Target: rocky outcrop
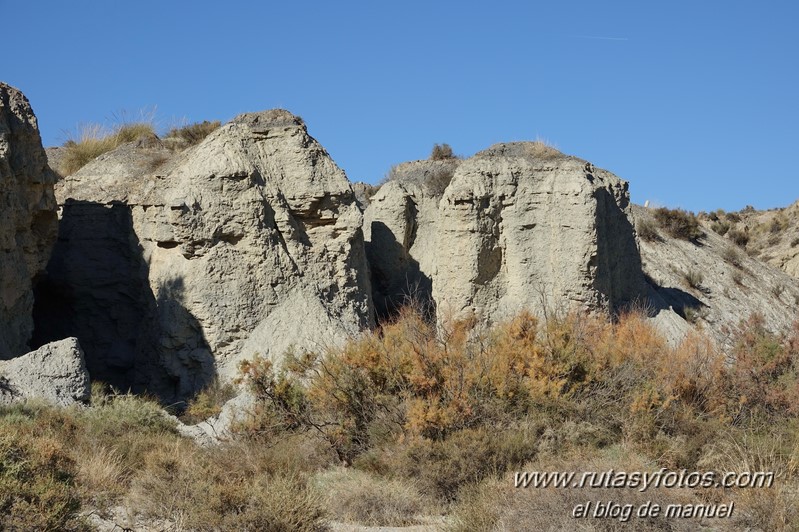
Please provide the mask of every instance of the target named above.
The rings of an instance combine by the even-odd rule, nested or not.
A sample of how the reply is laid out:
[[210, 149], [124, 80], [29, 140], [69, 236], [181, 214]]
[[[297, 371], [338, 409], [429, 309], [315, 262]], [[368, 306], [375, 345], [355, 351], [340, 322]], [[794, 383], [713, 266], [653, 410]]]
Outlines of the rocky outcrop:
[[0, 83], [0, 358], [8, 358], [26, 353], [33, 330], [32, 310], [34, 301], [33, 280], [44, 270], [57, 232], [56, 206], [53, 189], [56, 177], [48, 166], [38, 129], [37, 121], [28, 101], [22, 93], [6, 84]]
[[298, 118], [283, 110], [242, 115], [214, 132], [199, 145], [173, 157], [154, 141], [119, 147], [67, 178], [57, 194], [63, 209], [59, 238], [37, 308], [37, 340], [42, 343], [71, 332], [81, 340], [92, 376], [123, 386], [147, 389], [167, 400], [185, 398], [218, 376], [227, 379], [235, 373], [238, 360], [258, 354], [278, 359], [289, 349], [323, 347], [373, 325], [373, 310], [361, 226], [363, 220], [348, 180]]
[[84, 356], [76, 338], [68, 338], [61, 341], [47, 344], [34, 351], [9, 361], [0, 362], [0, 405], [27, 399], [42, 399], [55, 405], [62, 406], [89, 401], [91, 389], [88, 374], [84, 361]]
[[411, 301], [430, 310], [432, 306], [432, 279], [436, 265], [437, 243], [438, 206], [442, 193], [461, 161], [452, 159], [443, 161], [412, 161], [395, 166], [390, 173], [390, 178], [370, 200], [369, 206], [364, 213], [364, 231], [367, 255], [370, 267], [374, 301], [378, 316], [382, 318], [388, 317], [401, 306]]
[[[473, 312], [489, 322], [507, 317], [521, 310], [548, 307], [617, 310], [647, 294], [630, 213], [627, 183], [583, 160], [566, 156], [539, 143], [498, 144], [455, 166], [454, 174], [440, 199], [415, 181], [399, 179], [382, 186], [365, 213], [368, 247], [376, 286], [398, 287], [411, 280], [416, 269], [429, 284], [439, 317], [459, 316]], [[396, 289], [389, 289], [391, 296], [396, 298]]]

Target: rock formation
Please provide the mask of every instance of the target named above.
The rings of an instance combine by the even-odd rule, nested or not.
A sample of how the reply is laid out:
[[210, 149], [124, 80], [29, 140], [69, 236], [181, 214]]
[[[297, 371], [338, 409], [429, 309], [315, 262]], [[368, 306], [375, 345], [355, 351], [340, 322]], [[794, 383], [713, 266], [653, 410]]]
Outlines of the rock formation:
[[89, 378], [84, 361], [84, 356], [76, 338], [69, 338], [64, 340], [44, 345], [39, 349], [9, 361], [0, 362], [0, 404], [7, 404], [11, 402], [33, 398], [42, 399], [59, 406], [89, 401], [91, 389]]
[[33, 330], [32, 310], [34, 301], [32, 284], [35, 277], [43, 271], [56, 236], [57, 228], [56, 206], [53, 189], [56, 177], [48, 166], [38, 129], [37, 121], [28, 101], [22, 93], [6, 84], [0, 83], [0, 358], [8, 358], [26, 353]]
[[37, 339], [40, 344], [71, 333], [80, 339], [93, 377], [121, 386], [149, 390], [168, 400], [185, 398], [217, 377], [232, 377], [238, 361], [259, 354], [279, 359], [290, 348], [322, 347], [374, 324], [361, 224], [362, 217], [347, 178], [318, 143], [308, 135], [303, 121], [287, 112], [278, 110], [243, 115], [218, 129], [197, 146], [171, 158], [157, 140], [125, 145], [103, 156], [67, 178], [56, 193], [63, 208], [59, 237], [37, 305]]
[[[647, 294], [638, 249], [630, 218], [627, 183], [585, 161], [562, 154], [539, 143], [498, 144], [456, 165], [453, 176], [440, 199], [418, 185], [402, 179], [389, 182], [375, 195], [365, 215], [370, 255], [377, 285], [397, 287], [414, 280], [414, 268], [432, 286], [431, 293], [440, 317], [475, 313], [490, 322], [505, 318], [524, 308], [540, 309], [544, 306], [617, 310]], [[397, 298], [395, 288], [389, 296]]]

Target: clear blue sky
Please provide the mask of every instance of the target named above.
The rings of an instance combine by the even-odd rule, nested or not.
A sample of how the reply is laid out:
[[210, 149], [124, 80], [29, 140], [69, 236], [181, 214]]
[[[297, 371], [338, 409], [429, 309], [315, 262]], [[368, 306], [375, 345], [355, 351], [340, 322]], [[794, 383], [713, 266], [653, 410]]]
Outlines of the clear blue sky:
[[155, 107], [163, 128], [176, 119], [225, 121], [240, 113], [282, 106], [305, 118], [309, 129], [353, 180], [378, 182], [396, 162], [427, 157], [434, 143], [448, 142], [460, 154], [468, 156], [496, 142], [545, 138], [565, 152], [582, 157], [629, 180], [634, 202], [650, 201], [697, 210], [784, 206], [799, 199], [799, 1], [545, 2], [377, 2], [316, 1], [294, 2], [139, 0], [135, 2], [1, 0], [4, 48], [0, 61], [0, 79], [25, 91], [35, 109], [46, 145], [58, 144], [80, 123], [105, 122], [115, 114]]

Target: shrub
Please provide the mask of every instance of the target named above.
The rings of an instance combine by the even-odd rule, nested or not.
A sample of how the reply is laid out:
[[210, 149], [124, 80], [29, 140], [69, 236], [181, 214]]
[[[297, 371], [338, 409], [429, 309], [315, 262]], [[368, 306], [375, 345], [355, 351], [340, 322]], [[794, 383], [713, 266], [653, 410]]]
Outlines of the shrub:
[[264, 469], [260, 460], [241, 454], [239, 447], [202, 449], [183, 439], [173, 445], [157, 448], [148, 453], [143, 467], [132, 483], [127, 505], [136, 513], [149, 519], [169, 520], [177, 524], [179, 528], [194, 530], [221, 530], [310, 531], [319, 529], [323, 515], [320, 497], [299, 476], [290, 474], [276, 474]]
[[683, 279], [688, 286], [695, 289], [700, 289], [704, 277], [701, 271], [691, 268], [690, 267], [687, 271], [683, 272]]
[[727, 234], [728, 238], [737, 245], [741, 247], [745, 247], [749, 241], [749, 235], [744, 231], [736, 229], [731, 229]]
[[431, 152], [430, 159], [433, 160], [443, 160], [452, 159], [456, 158], [450, 145], [445, 143], [443, 144], [435, 144]]
[[691, 241], [699, 238], [702, 234], [697, 218], [693, 213], [680, 209], [670, 209], [662, 207], [654, 210], [654, 215], [655, 219], [664, 230], [672, 237]]
[[731, 224], [727, 221], [723, 221], [719, 220], [712, 223], [710, 228], [715, 232], [721, 236], [723, 236], [731, 229]]
[[[24, 405], [4, 409], [0, 426], [0, 528], [12, 530], [89, 530], [79, 517], [80, 503], [75, 486], [75, 463], [70, 455], [67, 438], [61, 437], [49, 423], [36, 423], [36, 417], [40, 415], [50, 417], [59, 415], [42, 408], [31, 409]], [[63, 421], [72, 426], [72, 419], [64, 417]]]
[[497, 431], [485, 428], [460, 430], [446, 440], [434, 441], [423, 438], [415, 439], [402, 449], [389, 465], [390, 469], [413, 481], [424, 495], [431, 496], [443, 502], [451, 502], [457, 498], [462, 488], [487, 478], [501, 476], [510, 468], [518, 468], [535, 456], [537, 448], [536, 435], [520, 431]]
[[426, 506], [426, 502], [413, 484], [404, 480], [380, 478], [372, 474], [351, 468], [337, 468], [316, 476], [315, 483], [317, 489], [325, 495], [325, 501], [332, 517], [340, 521], [370, 526], [404, 526], [416, 524], [417, 518]]
[[659, 241], [661, 239], [654, 221], [648, 217], [639, 218], [636, 222], [636, 231], [639, 237], [648, 242]]
[[182, 127], [172, 128], [167, 134], [165, 139], [174, 139], [180, 142], [182, 147], [189, 147], [198, 144], [214, 131], [220, 127], [221, 123], [218, 121], [209, 122], [204, 120], [203, 122], [193, 123]]
[[186, 409], [181, 418], [184, 423], [191, 424], [196, 424], [220, 413], [224, 404], [235, 396], [236, 391], [233, 385], [229, 383], [223, 385], [217, 380], [215, 380], [196, 395], [188, 404]]
[[733, 282], [737, 285], [742, 286], [743, 284], [743, 275], [740, 271], [734, 270], [731, 275]]
[[781, 412], [789, 412], [795, 415], [799, 410], [799, 382], [796, 377], [799, 373], [799, 356], [799, 327], [795, 326], [792, 335], [785, 339], [767, 330], [763, 316], [754, 313], [749, 319], [740, 325], [732, 355], [734, 362], [731, 374], [730, 389], [733, 394], [733, 400], [737, 399], [738, 415], [751, 412], [775, 415]]
[[743, 255], [739, 249], [727, 246], [723, 249], [721, 254], [723, 259], [730, 264], [737, 268], [742, 268], [743, 260]]

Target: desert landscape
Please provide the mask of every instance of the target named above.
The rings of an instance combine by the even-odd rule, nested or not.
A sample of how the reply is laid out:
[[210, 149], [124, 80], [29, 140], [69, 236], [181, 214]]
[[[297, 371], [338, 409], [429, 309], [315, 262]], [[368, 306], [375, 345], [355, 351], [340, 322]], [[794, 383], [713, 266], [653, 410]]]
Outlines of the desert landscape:
[[[497, 143], [469, 157], [458, 157], [447, 143], [432, 145], [429, 159], [398, 163], [377, 185], [350, 181], [300, 117], [280, 108], [242, 114], [226, 123], [206, 121], [160, 131], [152, 122], [124, 122], [45, 148], [31, 103], [18, 89], [0, 83], [0, 524], [7, 530], [688, 530], [799, 530], [799, 201], [782, 209], [698, 212], [632, 204], [627, 181], [541, 141]], [[530, 472], [576, 472], [590, 479], [577, 487], [530, 483]], [[630, 483], [633, 474], [680, 475], [677, 485]], [[737, 482], [698, 484], [732, 472]], [[749, 482], [762, 473], [769, 482]]]

